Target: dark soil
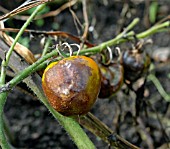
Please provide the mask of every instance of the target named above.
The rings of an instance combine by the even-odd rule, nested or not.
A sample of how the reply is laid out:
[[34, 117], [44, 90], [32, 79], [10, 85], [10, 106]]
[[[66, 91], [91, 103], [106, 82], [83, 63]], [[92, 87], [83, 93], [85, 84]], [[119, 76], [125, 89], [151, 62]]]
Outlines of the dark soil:
[[[139, 106], [135, 109], [136, 98], [138, 97], [134, 92], [129, 90], [126, 85], [123, 85], [122, 89], [114, 96], [109, 99], [98, 99], [91, 112], [109, 127], [125, 139], [142, 148], [157, 148], [164, 145], [166, 147], [159, 149], [164, 149], [168, 148], [167, 144], [170, 140], [170, 120], [169, 122], [170, 114], [170, 108], [169, 104], [160, 94], [155, 86], [151, 81], [147, 81], [144, 90], [145, 96], [137, 102]], [[61, 149], [72, 149], [76, 147], [70, 139], [65, 131], [53, 117], [45, 107], [45, 106], [36, 99], [31, 96], [24, 93], [20, 90], [16, 88], [9, 94], [5, 108], [5, 115], [9, 124], [10, 129], [14, 138], [13, 146], [17, 148], [34, 149], [47, 149], [45, 148], [54, 149], [54, 148]], [[140, 22], [134, 29], [136, 33], [143, 31], [149, 28], [152, 24], [148, 21], [146, 13], [148, 8], [144, 1], [140, 2], [137, 0], [129, 1], [129, 11], [125, 17], [121, 17], [121, 12], [124, 5], [123, 1], [113, 0], [88, 1], [88, 8], [90, 27], [93, 29], [90, 33], [88, 38], [90, 42], [98, 44], [113, 38], [136, 17], [140, 17]], [[45, 18], [45, 24], [41, 27], [36, 26], [34, 22], [30, 23], [29, 29], [48, 30], [53, 30], [52, 25], [54, 22], [58, 24], [58, 30], [62, 31], [66, 31], [76, 35], [78, 35], [72, 16], [68, 9], [67, 9], [55, 17]], [[156, 76], [160, 81], [163, 87], [167, 93], [170, 93], [170, 81], [168, 76], [170, 72], [169, 59], [164, 62], [155, 62], [155, 58], [151, 60], [155, 65], [155, 72]], [[163, 47], [168, 49], [170, 52], [170, 34], [168, 33], [158, 33], [155, 35], [151, 36], [153, 43], [147, 50], [152, 58], [153, 51]], [[159, 11], [157, 15], [157, 20], [159, 20], [166, 16], [170, 13], [170, 1], [164, 0], [159, 2]], [[108, 145], [88, 131], [85, 130], [96, 146], [96, 148], [107, 149]], [[13, 9], [23, 2], [22, 0], [14, 1], [1, 0], [0, 5], [9, 10]], [[35, 53], [40, 53], [41, 51], [39, 44], [39, 40], [33, 40], [30, 44], [30, 49]], [[23, 21], [13, 19], [6, 22], [6, 26], [18, 28], [23, 24]], [[83, 23], [82, 7], [80, 3], [72, 8], [80, 20]], [[48, 5], [52, 11], [63, 4]], [[132, 44], [129, 42], [125, 44], [117, 45], [123, 48]], [[135, 116], [135, 112], [139, 113], [138, 119]]]

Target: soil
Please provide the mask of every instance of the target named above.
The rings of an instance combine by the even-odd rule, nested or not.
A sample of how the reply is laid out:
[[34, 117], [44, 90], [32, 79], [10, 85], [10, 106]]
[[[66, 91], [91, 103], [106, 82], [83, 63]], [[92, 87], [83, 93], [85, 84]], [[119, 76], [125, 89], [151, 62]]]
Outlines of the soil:
[[[167, 144], [170, 140], [170, 120], [170, 108], [169, 104], [160, 94], [152, 81], [147, 81], [144, 87], [144, 98], [138, 95], [134, 92], [128, 89], [127, 85], [124, 84], [119, 92], [113, 97], [105, 99], [98, 99], [91, 112], [109, 127], [125, 139], [142, 148], [147, 148], [151, 149], [156, 148], [163, 149], [170, 148]], [[41, 102], [29, 95], [24, 93], [16, 87], [9, 95], [5, 107], [5, 115], [9, 124], [10, 129], [14, 138], [13, 145], [15, 148], [28, 149], [55, 149], [75, 149], [76, 147], [70, 139], [65, 131], [53, 117]], [[88, 10], [90, 26], [90, 32], [88, 38], [90, 42], [98, 44], [113, 38], [136, 17], [140, 17], [140, 22], [134, 29], [137, 34], [147, 29], [152, 25], [149, 21], [147, 14], [148, 8], [145, 1], [133, 0], [128, 0], [127, 4], [129, 7], [128, 12], [125, 16], [121, 16], [121, 11], [125, 6], [125, 2], [117, 0], [97, 0], [93, 1], [89, 1], [87, 6]], [[160, 62], [159, 58], [155, 59], [153, 56], [154, 51], [164, 48], [170, 51], [170, 34], [166, 32], [149, 36], [153, 40], [153, 44], [146, 48], [152, 58], [152, 62], [155, 66], [154, 73], [167, 93], [170, 93], [170, 77], [169, 56], [164, 62]], [[35, 24], [34, 21], [30, 24], [29, 29], [47, 30], [53, 30], [52, 24], [55, 22], [58, 26], [57, 30], [69, 32], [76, 35], [79, 35], [75, 26], [72, 15], [68, 9], [66, 9], [57, 16], [44, 19], [44, 25], [40, 27]], [[159, 10], [157, 14], [157, 21], [167, 16], [170, 12], [170, 1], [166, 0], [158, 1], [159, 6]], [[92, 134], [87, 130], [85, 130], [92, 141], [95, 144], [96, 148], [107, 149], [108, 145], [97, 137]], [[1, 0], [0, 5], [9, 10], [12, 10], [21, 4], [24, 0], [13, 1]], [[30, 43], [30, 48], [33, 53], [41, 53], [39, 40], [32, 40]], [[72, 7], [72, 8], [82, 23], [83, 21], [82, 6], [80, 3]], [[6, 26], [11, 27], [20, 28], [24, 21], [12, 19], [12, 20], [7, 21]], [[129, 42], [125, 44], [117, 45], [121, 48], [130, 47], [133, 42]], [[50, 9], [54, 10], [63, 4], [48, 5]], [[137, 81], [135, 88], [138, 88], [140, 81]], [[143, 90], [138, 90], [138, 94]], [[137, 109], [134, 105], [138, 105]], [[136, 113], [138, 113], [138, 117], [136, 117]]]

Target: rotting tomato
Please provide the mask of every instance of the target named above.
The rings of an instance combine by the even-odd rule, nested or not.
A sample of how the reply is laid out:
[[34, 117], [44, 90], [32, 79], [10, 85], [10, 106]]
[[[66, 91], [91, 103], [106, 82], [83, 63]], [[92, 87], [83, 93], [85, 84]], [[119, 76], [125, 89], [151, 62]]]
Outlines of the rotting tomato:
[[60, 61], [51, 63], [45, 70], [42, 79], [42, 86], [45, 94], [53, 108], [60, 113], [66, 116], [83, 115], [90, 111], [91, 108], [95, 102], [97, 98], [100, 89], [101, 83], [101, 75], [98, 66], [95, 61], [88, 57], [84, 56], [71, 56]]
[[148, 69], [150, 65], [151, 61], [149, 55], [144, 51], [140, 49], [134, 49], [132, 50], [128, 50], [124, 51], [122, 55], [122, 59], [121, 62], [124, 68], [125, 74], [125, 80], [130, 81], [132, 83], [134, 82], [141, 77], [145, 75], [148, 71]]
[[102, 76], [101, 83], [101, 89], [99, 94], [99, 98], [107, 98], [115, 94], [121, 87], [123, 83], [124, 79], [124, 70], [122, 66], [123, 65], [121, 65], [117, 62], [115, 63], [113, 63], [106, 67], [105, 66], [101, 66], [100, 68]]

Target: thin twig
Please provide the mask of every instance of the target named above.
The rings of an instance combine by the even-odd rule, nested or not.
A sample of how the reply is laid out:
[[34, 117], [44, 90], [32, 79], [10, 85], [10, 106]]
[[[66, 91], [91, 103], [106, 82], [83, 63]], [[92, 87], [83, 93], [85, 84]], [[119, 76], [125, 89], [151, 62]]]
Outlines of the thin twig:
[[85, 41], [87, 39], [89, 24], [87, 10], [87, 2], [86, 1], [88, 0], [84, 0], [82, 1], [83, 7], [83, 14], [85, 23], [83, 24], [85, 25], [84, 32], [82, 36], [82, 39]]
[[[37, 20], [35, 19], [41, 19], [49, 17], [55, 17], [56, 16], [69, 7], [70, 7], [76, 4], [78, 0], [74, 0], [70, 1], [64, 4], [56, 10], [52, 11], [51, 11], [48, 13], [40, 15], [38, 15], [33, 19]], [[24, 21], [28, 19], [30, 17], [26, 15], [21, 15], [17, 16], [19, 15], [14, 15], [13, 17], [18, 20], [23, 20]], [[1, 6], [0, 7], [0, 11], [2, 11], [4, 13], [9, 13], [9, 11]]]
[[39, 14], [36, 18], [35, 16], [35, 19], [41, 19], [49, 17], [54, 17], [61, 13], [62, 11], [76, 4], [78, 0], [72, 0], [64, 4], [56, 10], [52, 11], [50, 11], [50, 12], [39, 16]]
[[81, 38], [82, 38], [82, 43], [80, 45], [80, 50], [81, 50], [83, 46], [85, 41], [86, 41], [88, 33], [89, 24], [87, 10], [87, 3], [86, 5], [87, 1], [86, 3], [87, 0], [83, 0], [82, 2], [83, 8], [83, 14], [85, 23], [84, 24], [85, 28], [84, 26], [84, 32]]
[[47, 54], [49, 46], [50, 46], [51, 40], [52, 39], [48, 38], [45, 44], [41, 57], [43, 57]]
[[80, 32], [79, 25], [82, 29], [83, 27], [83, 26], [75, 13], [71, 8], [70, 6], [69, 9], [69, 10], [72, 15], [75, 26], [78, 33], [79, 36], [80, 34]]
[[[92, 114], [90, 113], [89, 112], [86, 116], [78, 118], [77, 121], [79, 121], [81, 125], [82, 125], [90, 131], [97, 136], [98, 136], [107, 143], [111, 144], [110, 145], [119, 149], [126, 149], [124, 148], [133, 149], [140, 149], [140, 148], [132, 144], [118, 135], [109, 128], [97, 118]], [[114, 136], [116, 140], [113, 140], [108, 137], [112, 135], [114, 135]]]
[[[30, 64], [34, 63], [36, 60], [33, 53], [27, 48], [18, 42], [17, 42], [14, 48], [14, 50]], [[9, 46], [11, 46], [13, 44], [14, 40], [12, 37], [3, 32], [0, 34], [0, 35]], [[1, 22], [2, 24], [3, 26], [3, 22]]]

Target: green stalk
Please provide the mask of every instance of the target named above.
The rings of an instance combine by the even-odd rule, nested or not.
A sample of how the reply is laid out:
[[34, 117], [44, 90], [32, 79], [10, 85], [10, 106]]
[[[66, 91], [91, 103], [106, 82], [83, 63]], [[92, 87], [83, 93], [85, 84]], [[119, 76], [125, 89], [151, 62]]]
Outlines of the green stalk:
[[29, 18], [24, 24], [20, 30], [15, 38], [15, 39], [9, 50], [6, 55], [6, 67], [8, 65], [10, 58], [10, 57], [17, 42], [23, 33], [24, 31], [30, 23], [34, 18], [38, 12], [42, 10], [45, 6], [45, 4], [38, 6], [36, 10], [33, 12]]
[[[132, 37], [136, 34], [133, 31], [129, 32], [128, 31], [134, 27], [138, 22], [139, 21], [138, 19], [134, 19], [134, 21], [130, 24], [129, 24], [125, 30], [113, 39], [102, 43], [102, 44], [99, 45], [91, 48], [81, 50], [80, 53], [81, 54], [93, 53], [93, 54], [101, 52], [102, 50], [107, 48], [107, 46], [111, 46], [122, 43], [127, 41], [128, 38], [129, 42], [130, 40], [134, 40], [134, 37]], [[165, 31], [161, 29], [163, 29], [170, 26], [170, 21], [166, 21], [168, 22], [165, 22], [161, 24], [156, 25], [143, 32], [136, 35], [137, 38], [140, 39], [145, 38], [160, 31], [160, 30]], [[123, 39], [123, 37], [127, 38], [127, 39]], [[76, 53], [77, 52], [73, 53], [76, 54]]]
[[4, 92], [0, 94], [0, 145], [2, 148], [3, 149], [10, 149], [10, 147], [6, 138], [4, 130], [3, 114], [3, 109], [6, 101], [7, 93], [8, 92]]
[[161, 24], [156, 25], [141, 33], [137, 34], [137, 36], [136, 37], [140, 39], [143, 38], [144, 38], [158, 32], [160, 32], [158, 31], [162, 29], [170, 26], [170, 21], [167, 21]]
[[136, 17], [125, 29], [125, 30], [115, 37], [115, 38], [108, 41], [104, 42], [101, 44], [97, 46], [90, 48], [86, 49], [82, 49], [80, 52], [80, 54], [95, 53], [101, 52], [102, 50], [107, 48], [107, 46], [112, 46], [116, 44], [119, 44], [119, 42], [123, 37], [127, 37], [127, 35], [126, 35], [128, 31], [132, 29], [139, 21], [138, 17], [137, 19]]
[[[0, 93], [0, 145], [2, 148], [3, 149], [10, 149], [10, 147], [6, 138], [4, 130], [3, 114], [3, 109], [6, 101], [7, 93], [8, 92], [2, 92], [4, 93]], [[5, 67], [3, 67], [4, 63], [4, 61], [2, 61], [1, 73], [0, 84], [0, 88], [5, 82]]]
[[[44, 8], [45, 4], [38, 6], [37, 8], [32, 14], [22, 27], [21, 29], [18, 33], [14, 41], [6, 55], [5, 59], [2, 62], [1, 66], [1, 70], [0, 87], [1, 87], [5, 84], [6, 72], [6, 68], [8, 65], [10, 58], [10, 57], [17, 42], [20, 37], [26, 28], [33, 19], [38, 12], [42, 9]], [[7, 96], [7, 90], [6, 92], [0, 93], [0, 145], [2, 148], [3, 149], [9, 149], [10, 147], [8, 142], [5, 136], [4, 129], [3, 115], [3, 111]]]
[[148, 80], [152, 81], [155, 86], [162, 97], [166, 102], [170, 102], [170, 95], [168, 94], [167, 93], [162, 86], [160, 82], [157, 77], [153, 74], [151, 74], [147, 77], [148, 79]]
[[41, 58], [37, 61], [31, 65], [26, 68], [22, 71], [15, 77], [10, 81], [7, 83], [6, 88], [8, 88], [8, 90], [15, 86], [16, 85], [31, 74], [37, 70], [36, 67], [37, 67], [41, 64], [46, 60], [57, 54], [57, 51], [55, 50], [53, 51], [52, 52], [47, 54], [43, 57]]
[[49, 45], [50, 47], [51, 39], [49, 37], [46, 42], [43, 50], [42, 55], [41, 57], [45, 56], [48, 51]]

